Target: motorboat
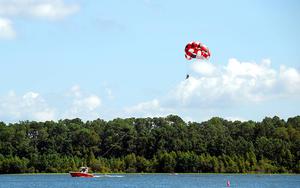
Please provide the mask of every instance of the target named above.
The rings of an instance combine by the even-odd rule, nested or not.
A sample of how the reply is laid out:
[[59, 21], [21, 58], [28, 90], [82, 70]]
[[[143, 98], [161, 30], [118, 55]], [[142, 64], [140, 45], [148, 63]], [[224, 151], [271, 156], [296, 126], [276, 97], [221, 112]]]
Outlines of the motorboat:
[[88, 167], [80, 167], [79, 171], [75, 172], [69, 172], [72, 177], [94, 177], [94, 175], [90, 173], [88, 173]]

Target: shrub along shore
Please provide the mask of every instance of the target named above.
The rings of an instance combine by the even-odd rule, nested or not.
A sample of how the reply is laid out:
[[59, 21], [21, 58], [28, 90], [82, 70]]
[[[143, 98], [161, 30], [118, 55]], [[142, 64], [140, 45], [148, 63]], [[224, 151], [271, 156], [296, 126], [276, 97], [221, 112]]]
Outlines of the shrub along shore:
[[100, 173], [212, 173], [300, 173], [300, 116], [288, 118], [286, 121], [276, 116], [272, 118], [266, 117], [261, 122], [247, 121], [230, 121], [216, 117], [204, 122], [185, 122], [178, 116], [170, 115], [166, 117], [150, 118], [132, 118], [122, 119], [118, 118], [110, 121], [100, 119], [83, 122], [80, 118], [55, 121], [38, 122], [34, 121], [22, 121], [18, 123], [8, 124], [0, 121], [0, 173], [62, 173], [77, 170], [79, 166], [89, 166], [93, 172]]

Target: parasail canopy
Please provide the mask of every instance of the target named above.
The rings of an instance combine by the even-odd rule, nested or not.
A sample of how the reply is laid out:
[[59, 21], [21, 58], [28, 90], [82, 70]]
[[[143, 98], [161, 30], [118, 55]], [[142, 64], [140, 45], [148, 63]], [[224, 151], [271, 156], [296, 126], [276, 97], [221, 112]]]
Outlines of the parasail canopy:
[[201, 43], [197, 41], [192, 41], [187, 44], [185, 48], [185, 58], [189, 60], [194, 59], [192, 58], [201, 59], [209, 59], [210, 57], [210, 52], [208, 48], [204, 45]]

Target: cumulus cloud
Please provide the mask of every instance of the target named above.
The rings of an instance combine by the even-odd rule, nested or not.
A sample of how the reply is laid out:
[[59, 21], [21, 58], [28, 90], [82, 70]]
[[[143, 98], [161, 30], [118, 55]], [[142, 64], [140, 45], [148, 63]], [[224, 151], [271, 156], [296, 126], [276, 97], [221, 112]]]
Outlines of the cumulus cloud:
[[55, 118], [55, 111], [52, 107], [51, 109], [46, 102], [43, 97], [41, 97], [39, 93], [33, 92], [32, 91], [28, 92], [23, 95], [19, 96], [14, 91], [10, 91], [7, 95], [0, 97], [0, 118], [2, 119], [15, 120], [35, 120], [40, 121], [51, 120]]
[[292, 95], [296, 95], [300, 94], [300, 75], [299, 71], [293, 68], [289, 68], [285, 66], [280, 66], [280, 68], [278, 80], [279, 84], [278, 85], [282, 87], [282, 92]]
[[12, 21], [13, 17], [26, 17], [43, 19], [52, 20], [59, 20], [71, 15], [79, 11], [80, 7], [78, 4], [72, 3], [65, 3], [64, 0], [0, 0], [0, 39], [14, 39], [16, 36], [16, 32], [13, 27]]
[[[148, 116], [169, 114], [170, 113], [179, 113], [183, 116], [191, 117], [199, 119], [198, 115], [207, 117], [216, 116], [222, 116], [231, 120], [239, 120], [243, 121], [248, 118], [243, 118], [238, 116], [243, 116], [237, 109], [243, 110], [247, 107], [252, 107], [256, 105], [269, 104], [275, 102], [293, 98], [297, 100], [300, 98], [300, 71], [291, 67], [281, 66], [277, 69], [273, 67], [269, 59], [263, 59], [260, 63], [252, 62], [242, 62], [232, 57], [224, 67], [219, 64], [204, 62], [194, 62], [191, 66], [192, 72], [189, 79], [181, 81], [170, 91], [166, 94], [150, 101], [142, 102], [125, 109], [127, 114]], [[265, 108], [270, 110], [271, 107]]]
[[193, 70], [197, 73], [199, 74], [208, 76], [214, 74], [216, 72], [216, 68], [213, 64], [205, 62], [201, 63], [195, 63], [191, 64], [191, 66], [192, 70]]
[[[93, 119], [107, 115], [112, 118], [123, 116], [145, 117], [164, 116], [170, 114], [178, 114], [185, 119], [198, 120], [204, 117], [208, 119], [212, 116], [220, 116], [232, 120], [239, 120], [243, 121], [251, 118], [249, 114], [249, 110], [255, 110], [262, 115], [258, 117], [273, 114], [279, 115], [282, 111], [285, 114], [292, 114], [297, 113], [296, 107], [291, 105], [299, 103], [300, 95], [300, 71], [294, 68], [285, 66], [281, 66], [277, 68], [272, 67], [271, 61], [267, 59], [263, 60], [259, 63], [253, 62], [242, 62], [236, 59], [229, 59], [228, 63], [224, 65], [214, 63], [202, 62], [195, 62], [191, 67], [193, 71], [189, 79], [181, 81], [172, 89], [164, 95], [155, 97], [153, 100], [142, 101], [131, 106], [114, 108], [113, 105], [105, 106], [100, 97], [96, 94], [82, 90], [79, 85], [73, 85], [66, 94], [59, 93], [55, 100], [43, 97], [40, 93], [31, 91], [21, 95], [11, 92], [4, 96], [0, 96], [0, 120], [42, 120], [72, 118]], [[113, 96], [110, 87], [104, 87], [103, 92], [108, 96], [107, 99]]]
[[10, 20], [9, 19], [1, 18], [0, 19], [0, 39], [14, 39], [16, 37], [16, 33], [14, 29]]
[[272, 68], [270, 60], [264, 60], [260, 63], [250, 62], [241, 62], [236, 59], [230, 59], [225, 67], [218, 66], [207, 62], [195, 62], [192, 68], [196, 74], [186, 80], [181, 82], [171, 93], [170, 97], [173, 102], [179, 105], [191, 107], [195, 106], [200, 107], [211, 107], [230, 106], [235, 104], [252, 103], [258, 103], [267, 100], [283, 97], [290, 97], [300, 94], [300, 74], [298, 70], [281, 66], [279, 70]]
[[76, 85], [71, 88], [71, 89], [67, 96], [70, 100], [71, 98], [71, 105], [63, 115], [63, 118], [74, 118], [79, 117], [87, 119], [96, 117], [99, 115], [97, 111], [97, 110], [101, 105], [102, 103], [101, 98], [94, 94], [89, 94], [82, 92], [80, 86]]
[[66, 17], [77, 12], [80, 8], [78, 4], [67, 4], [62, 0], [0, 0], [0, 15], [9, 17], [14, 16], [26, 16], [38, 18], [57, 19], [61, 19]]
[[100, 97], [94, 94], [83, 92], [79, 85], [75, 85], [66, 93], [61, 93], [50, 95], [42, 96], [39, 92], [30, 91], [23, 94], [19, 95], [12, 91], [7, 94], [0, 96], [0, 121], [4, 121], [13, 122], [23, 120], [34, 120], [38, 121], [55, 120], [69, 118], [94, 119], [99, 117], [99, 108], [102, 104]]
[[124, 109], [126, 116], [145, 117], [162, 116], [164, 116], [170, 113], [171, 112], [170, 109], [164, 108], [161, 105], [158, 99], [153, 99], [153, 100], [145, 102], [142, 102], [136, 105], [129, 107], [127, 107]]
[[101, 105], [101, 101], [99, 97], [95, 95], [90, 95], [88, 96], [83, 98], [75, 99], [73, 103], [74, 107], [77, 109], [85, 109], [91, 111], [95, 109]]

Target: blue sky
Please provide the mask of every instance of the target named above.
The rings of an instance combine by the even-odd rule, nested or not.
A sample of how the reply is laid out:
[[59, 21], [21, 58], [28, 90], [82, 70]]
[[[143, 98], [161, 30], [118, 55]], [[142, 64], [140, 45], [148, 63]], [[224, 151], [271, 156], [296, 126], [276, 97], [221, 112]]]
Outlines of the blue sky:
[[[21, 120], [44, 120], [79, 117], [88, 120], [99, 118], [108, 119], [119, 117], [143, 117], [164, 116], [170, 114], [176, 114], [188, 121], [202, 121], [214, 116], [220, 116], [227, 119], [260, 120], [266, 116], [278, 115], [283, 118], [299, 115], [300, 95], [300, 55], [299, 51], [300, 35], [300, 3], [296, 0], [279, 1], [239, 0], [220, 1], [122, 0], [101, 1], [79, 0], [0, 0], [0, 50], [1, 54], [0, 65], [0, 121], [13, 122]], [[208, 46], [212, 54], [209, 62], [191, 61], [185, 60], [183, 50], [188, 41], [199, 40]], [[191, 79], [185, 80], [186, 73], [191, 74]]]

